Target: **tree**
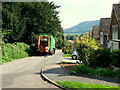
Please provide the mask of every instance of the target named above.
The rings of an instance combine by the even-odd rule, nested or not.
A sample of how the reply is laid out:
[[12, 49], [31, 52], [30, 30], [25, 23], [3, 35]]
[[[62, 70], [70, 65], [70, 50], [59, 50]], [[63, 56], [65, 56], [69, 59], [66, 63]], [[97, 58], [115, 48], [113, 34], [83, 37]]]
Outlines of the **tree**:
[[92, 51], [99, 49], [100, 47], [99, 48], [100, 44], [94, 39], [90, 38], [88, 34], [86, 34], [84, 35], [80, 38], [77, 40], [75, 45], [76, 45], [79, 56], [80, 61], [84, 61], [83, 62], [87, 67], [89, 65], [90, 55], [91, 57]]
[[65, 36], [66, 40], [76, 40], [76, 37], [79, 37], [76, 35], [67, 35]]
[[60, 43], [64, 42], [62, 41], [63, 35], [63, 29], [60, 24], [61, 23], [59, 19], [58, 13], [59, 13], [56, 9], [60, 7], [61, 6], [57, 6], [52, 2], [4, 2], [3, 5], [3, 28], [6, 29], [11, 29], [12, 31], [12, 32], [4, 37], [5, 38], [11, 43], [16, 42], [24, 42], [28, 44], [32, 44], [33, 42], [33, 35], [35, 35], [39, 33], [49, 33], [53, 35], [56, 39], [57, 41], [58, 39]]
[[11, 30], [0, 30], [0, 59], [2, 59], [2, 38], [5, 36], [3, 35], [9, 34]]

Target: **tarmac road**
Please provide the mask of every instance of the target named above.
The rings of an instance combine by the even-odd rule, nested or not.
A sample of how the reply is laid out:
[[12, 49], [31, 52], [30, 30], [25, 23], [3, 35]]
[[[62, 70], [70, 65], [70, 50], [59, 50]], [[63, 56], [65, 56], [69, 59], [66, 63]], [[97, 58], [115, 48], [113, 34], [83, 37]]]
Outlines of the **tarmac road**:
[[[55, 60], [52, 60], [57, 58], [53, 58], [57, 56], [57, 57], [60, 61], [62, 57], [62, 54], [58, 52], [60, 52], [61, 51], [57, 51], [55, 55], [51, 56], [43, 57], [45, 56], [37, 56], [27, 57], [22, 59], [16, 60], [6, 63], [5, 63], [1, 65], [0, 66], [2, 66], [2, 88], [57, 88], [57, 87], [50, 84], [44, 81], [40, 76], [40, 71], [43, 66], [45, 66], [46, 62], [48, 64], [53, 64], [51, 63]], [[59, 54], [61, 55], [58, 55]]]

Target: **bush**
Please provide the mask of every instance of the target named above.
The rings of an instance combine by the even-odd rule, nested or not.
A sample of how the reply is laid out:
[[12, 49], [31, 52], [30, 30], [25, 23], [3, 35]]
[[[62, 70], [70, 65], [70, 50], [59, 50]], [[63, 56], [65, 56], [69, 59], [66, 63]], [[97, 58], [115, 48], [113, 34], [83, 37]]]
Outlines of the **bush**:
[[62, 47], [62, 52], [65, 54], [71, 54], [71, 53], [73, 49], [74, 48], [75, 48], [73, 44], [74, 43], [68, 42], [70, 41], [65, 41], [64, 43], [64, 47]]
[[76, 73], [79, 74], [88, 74], [89, 75], [91, 71], [92, 73], [93, 69], [92, 68], [88, 68], [84, 65], [79, 65], [81, 66], [77, 66], [75, 69]]
[[92, 52], [91, 57], [89, 61], [90, 62], [90, 66], [94, 68], [99, 67], [104, 67], [102, 68], [110, 67], [110, 65], [112, 61], [111, 57], [111, 53], [110, 49], [97, 49], [99, 50], [94, 50], [96, 51]]
[[17, 42], [13, 43], [19, 48], [23, 50], [26, 50], [30, 48], [30, 46], [24, 43]]
[[83, 61], [83, 62], [87, 67], [89, 64], [89, 60], [91, 57], [90, 56], [90, 52], [91, 54], [92, 50], [95, 50], [90, 48], [89, 48], [84, 45], [81, 44], [81, 46], [80, 44], [78, 49], [77, 49], [79, 56], [79, 60], [82, 61]]
[[72, 50], [72, 49], [67, 50], [69, 49], [62, 49], [62, 52], [65, 54], [71, 54]]
[[[90, 75], [101, 76], [107, 76], [116, 78], [120, 78], [120, 72], [118, 71], [113, 71], [109, 69], [99, 67], [94, 69], [95, 68], [87, 67], [84, 65], [78, 65], [80, 66], [76, 66], [76, 68], [74, 70], [70, 71], [70, 74], [72, 74], [76, 73], [75, 74], [79, 75], [84, 74]], [[73, 72], [74, 72], [75, 73], [73, 73]]]
[[67, 54], [66, 49], [62, 49], [62, 52], [65, 54]]
[[[1, 63], [10, 61], [14, 59], [18, 59], [23, 58], [27, 56], [32, 53], [32, 49], [31, 51], [29, 47], [30, 46], [24, 43], [21, 43], [17, 42], [19, 43], [14, 43], [12, 44], [8, 43], [3, 45], [2, 48], [3, 57], [2, 58]], [[30, 51], [26, 51], [26, 50], [30, 50]], [[29, 52], [29, 53], [28, 54], [28, 52]]]
[[91, 53], [95, 50], [99, 49], [100, 47], [99, 48], [100, 44], [94, 39], [90, 38], [88, 34], [87, 34], [83, 36], [77, 40], [76, 39], [76, 44], [77, 50], [79, 57], [80, 61], [84, 61], [82, 62], [87, 66], [89, 66], [90, 62], [89, 61], [91, 57]]
[[112, 65], [118, 67], [120, 67], [120, 49], [118, 50], [116, 50], [112, 51], [112, 56], [111, 54], [112, 61]]

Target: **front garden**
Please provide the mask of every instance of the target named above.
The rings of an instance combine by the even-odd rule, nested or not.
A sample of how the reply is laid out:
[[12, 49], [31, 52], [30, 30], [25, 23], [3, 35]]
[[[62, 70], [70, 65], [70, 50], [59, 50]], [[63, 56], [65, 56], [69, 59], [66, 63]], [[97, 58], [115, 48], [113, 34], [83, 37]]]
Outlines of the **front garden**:
[[108, 77], [119, 78], [120, 80], [120, 71], [118, 67], [120, 67], [120, 50], [115, 50], [111, 52], [111, 50], [109, 49], [105, 49], [100, 46], [99, 42], [91, 38], [86, 34], [87, 35], [82, 36], [81, 38], [77, 39], [75, 44], [66, 43], [67, 45], [61, 50], [65, 53], [64, 57], [70, 56], [68, 55], [72, 53], [71, 52], [74, 48], [75, 47], [76, 47], [76, 51], [77, 51], [79, 56], [79, 60], [83, 62], [82, 64], [78, 65], [76, 65], [73, 69], [69, 71], [71, 75], [72, 74], [77, 75], [86, 74], [84, 75], [100, 76]]

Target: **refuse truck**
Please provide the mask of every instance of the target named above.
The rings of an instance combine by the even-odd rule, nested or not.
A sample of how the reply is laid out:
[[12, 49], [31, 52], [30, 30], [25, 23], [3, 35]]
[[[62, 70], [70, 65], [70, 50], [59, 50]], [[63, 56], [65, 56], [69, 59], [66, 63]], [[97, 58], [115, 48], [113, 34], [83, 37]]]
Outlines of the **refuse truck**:
[[40, 53], [44, 54], [45, 50], [46, 45], [49, 49], [49, 52], [48, 53], [52, 55], [55, 54], [55, 40], [53, 36], [51, 35], [53, 34], [38, 33], [40, 34], [37, 34], [38, 39], [37, 46], [37, 52]]

